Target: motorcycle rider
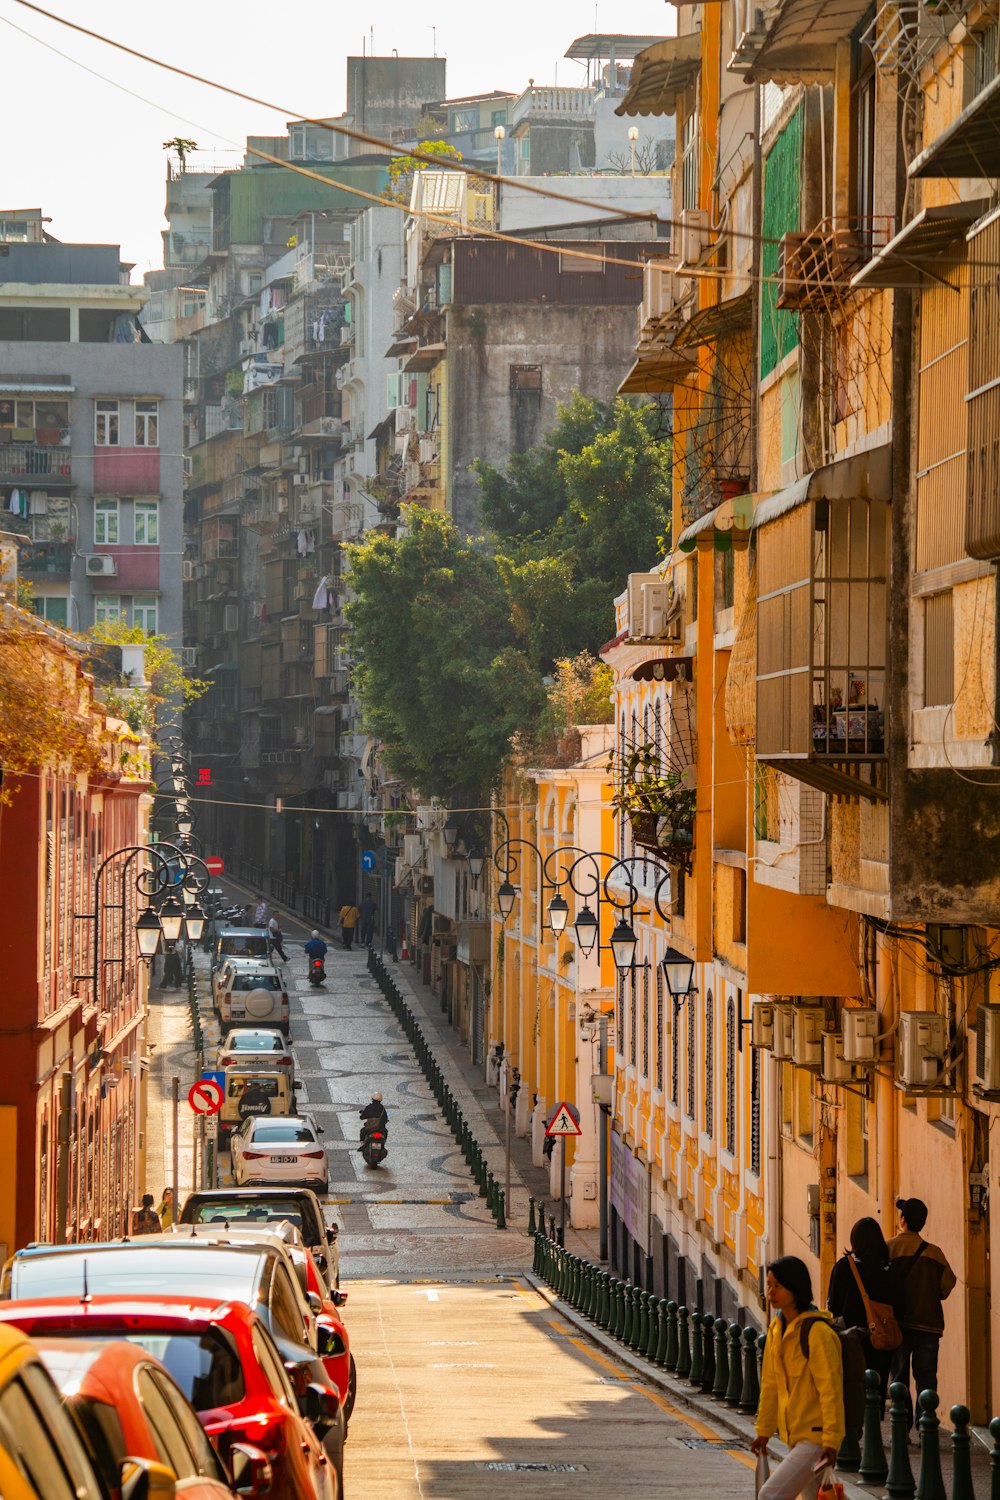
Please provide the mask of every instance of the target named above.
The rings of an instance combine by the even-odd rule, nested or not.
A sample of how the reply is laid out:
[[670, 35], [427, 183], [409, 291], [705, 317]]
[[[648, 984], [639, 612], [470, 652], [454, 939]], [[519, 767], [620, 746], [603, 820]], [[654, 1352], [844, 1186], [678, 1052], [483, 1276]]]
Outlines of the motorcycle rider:
[[328, 946], [321, 938], [319, 932], [314, 930], [311, 934], [310, 939], [304, 944], [304, 950], [312, 965], [313, 961], [318, 960], [321, 966], [321, 979], [326, 980], [325, 962]]
[[360, 1117], [362, 1121], [361, 1134], [362, 1146], [367, 1135], [376, 1130], [381, 1130], [383, 1136], [387, 1137], [388, 1116], [383, 1103], [383, 1095], [377, 1092], [372, 1095], [371, 1102], [360, 1111]]

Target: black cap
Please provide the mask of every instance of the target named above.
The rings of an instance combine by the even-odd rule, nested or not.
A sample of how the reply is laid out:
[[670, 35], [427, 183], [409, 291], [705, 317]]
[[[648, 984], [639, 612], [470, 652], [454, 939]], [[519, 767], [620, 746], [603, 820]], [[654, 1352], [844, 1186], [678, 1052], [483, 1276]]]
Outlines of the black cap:
[[928, 1216], [928, 1208], [922, 1199], [915, 1198], [901, 1198], [896, 1200], [896, 1206], [904, 1218], [909, 1229], [918, 1232], [925, 1226]]

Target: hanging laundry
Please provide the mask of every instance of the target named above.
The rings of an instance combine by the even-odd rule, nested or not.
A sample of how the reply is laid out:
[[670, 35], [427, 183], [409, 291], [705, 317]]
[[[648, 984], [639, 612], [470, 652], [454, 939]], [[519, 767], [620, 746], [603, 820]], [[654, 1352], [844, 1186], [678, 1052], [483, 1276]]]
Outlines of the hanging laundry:
[[311, 607], [315, 610], [326, 610], [332, 607], [332, 587], [329, 575], [325, 575], [321, 580], [314, 595]]
[[48, 495], [46, 491], [42, 490], [32, 490], [29, 495], [28, 512], [31, 515], [48, 515]]
[[305, 530], [299, 530], [297, 537], [297, 551], [299, 556], [305, 556], [307, 551], [307, 534]]
[[259, 623], [264, 626], [268, 621], [268, 613], [266, 603], [262, 603], [260, 607]]

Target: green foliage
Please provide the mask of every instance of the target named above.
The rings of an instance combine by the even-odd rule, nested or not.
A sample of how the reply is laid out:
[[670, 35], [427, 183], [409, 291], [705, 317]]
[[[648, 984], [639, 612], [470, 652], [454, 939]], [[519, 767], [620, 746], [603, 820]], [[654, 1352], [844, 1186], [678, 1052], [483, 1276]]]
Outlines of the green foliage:
[[449, 518], [414, 507], [403, 509], [409, 534], [393, 538], [378, 535], [350, 549], [351, 586], [355, 596], [347, 610], [356, 661], [355, 678], [368, 731], [382, 741], [384, 758], [394, 772], [425, 796], [438, 796], [471, 806], [481, 805], [496, 780], [514, 729], [539, 711], [543, 695], [538, 677], [517, 646], [498, 564], [488, 552], [463, 540]]
[[[388, 197], [408, 208], [414, 173], [431, 165], [418, 157], [411, 155], [404, 155], [390, 159], [388, 174], [389, 180]], [[461, 160], [461, 154], [452, 144], [439, 140], [424, 139], [419, 142], [418, 151], [442, 159], [442, 164], [446, 165], [448, 159]]]
[[139, 644], [145, 645], [145, 670], [149, 691], [137, 691], [124, 677], [117, 683], [102, 685], [100, 697], [110, 712], [126, 721], [135, 732], [147, 734], [155, 745], [157, 734], [174, 722], [173, 706], [187, 707], [208, 691], [213, 683], [184, 675], [178, 654], [165, 637], [147, 634], [140, 626], [129, 626], [123, 621], [113, 621], [93, 626], [87, 633], [88, 638], [98, 644], [116, 646]]

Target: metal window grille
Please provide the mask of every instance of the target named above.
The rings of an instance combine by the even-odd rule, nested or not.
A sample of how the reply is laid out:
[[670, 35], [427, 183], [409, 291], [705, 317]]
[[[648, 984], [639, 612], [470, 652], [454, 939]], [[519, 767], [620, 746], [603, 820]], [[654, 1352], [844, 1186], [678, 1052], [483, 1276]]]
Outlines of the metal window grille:
[[656, 975], [655, 1002], [655, 1088], [662, 1093], [664, 1080], [664, 1047], [663, 980], [661, 968], [657, 964]]
[[642, 1077], [649, 1077], [649, 971], [648, 967], [643, 969], [642, 986], [642, 1047], [641, 1051], [642, 1061]]
[[624, 1038], [625, 1034], [624, 1023], [625, 993], [625, 980], [623, 974], [618, 974], [616, 1029], [617, 1050], [621, 1056], [624, 1050]]
[[726, 1150], [735, 1156], [737, 1136], [736, 1103], [737, 1095], [736, 1079], [737, 1059], [737, 1026], [735, 1001], [730, 997], [727, 1008], [726, 1059], [726, 1113], [725, 1136]]
[[676, 999], [672, 997], [671, 1052], [671, 1102], [676, 1105], [679, 1103], [679, 1073], [680, 1069], [679, 1058], [680, 1053], [678, 1024], [679, 1022], [678, 1003]]
[[762, 271], [764, 278], [761, 289], [762, 308], [760, 348], [760, 376], [765, 378], [798, 343], [798, 314], [777, 308], [777, 277], [780, 236], [800, 228], [800, 185], [802, 178], [802, 131], [803, 110], [800, 106], [779, 135], [767, 157], [764, 168], [764, 189]]
[[662, 771], [666, 769], [664, 761], [664, 730], [661, 704], [659, 694], [653, 708], [653, 740], [657, 770]]
[[751, 1048], [751, 1120], [750, 1165], [751, 1171], [759, 1176], [761, 1171], [762, 1157], [761, 1126], [761, 1098], [760, 1051], [756, 1048]]
[[689, 1119], [694, 1120], [696, 1116], [696, 1079], [695, 1075], [696, 1057], [696, 1021], [695, 1008], [689, 996], [686, 1003], [687, 1019], [687, 1105], [686, 1112]]
[[711, 1137], [714, 1132], [714, 998], [710, 990], [706, 992], [705, 1007], [705, 1108], [704, 1123], [705, 1133]]
[[636, 1066], [637, 1058], [637, 998], [636, 971], [633, 966], [630, 976], [629, 1033], [629, 1059], [632, 1066]]
[[[620, 718], [618, 767], [618, 775], [619, 791], [624, 790], [625, 776], [625, 761], [627, 753], [627, 740], [626, 717], [623, 709]], [[626, 854], [626, 834], [627, 816], [619, 810], [618, 817], [618, 852], [619, 858], [624, 859]]]

